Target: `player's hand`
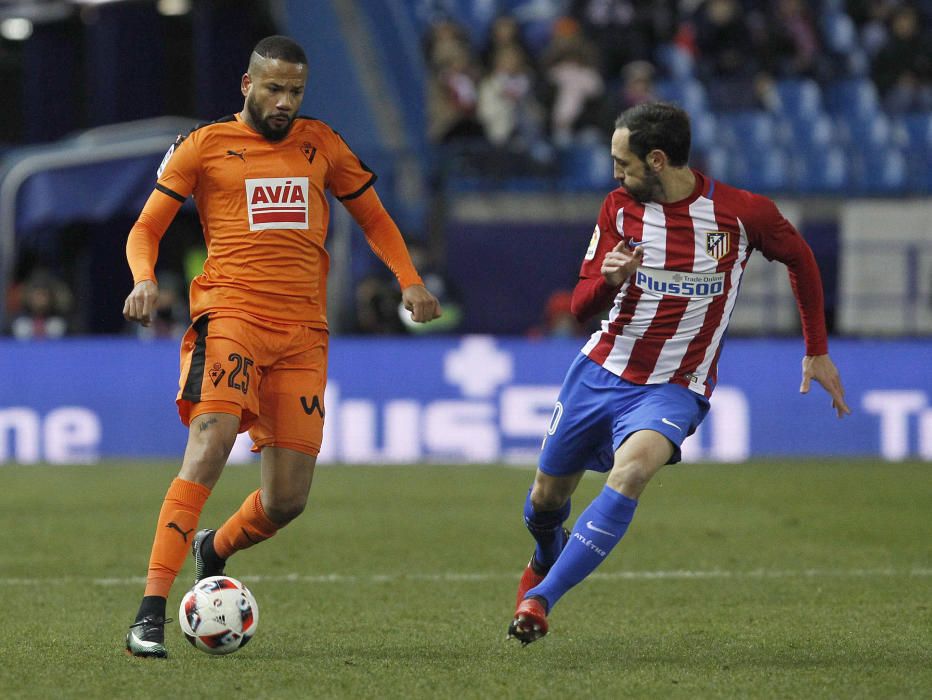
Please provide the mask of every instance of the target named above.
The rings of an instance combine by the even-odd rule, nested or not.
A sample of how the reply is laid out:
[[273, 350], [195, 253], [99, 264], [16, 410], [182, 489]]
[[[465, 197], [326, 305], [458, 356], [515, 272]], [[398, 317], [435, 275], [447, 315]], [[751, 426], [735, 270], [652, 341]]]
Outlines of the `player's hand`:
[[614, 287], [620, 287], [636, 270], [643, 258], [643, 249], [640, 245], [632, 250], [623, 239], [610, 251], [606, 254], [601, 267], [601, 273], [607, 282]]
[[845, 392], [841, 382], [839, 372], [828, 355], [807, 356], [802, 359], [802, 381], [799, 392], [805, 394], [809, 392], [811, 380], [817, 381], [832, 396], [832, 406], [836, 411], [838, 419], [852, 412], [846, 403], [844, 397]]
[[419, 323], [425, 323], [441, 317], [442, 312], [439, 300], [422, 285], [412, 285], [402, 290], [402, 301], [404, 308], [410, 312], [412, 320]]
[[150, 280], [143, 280], [136, 285], [126, 299], [123, 311], [124, 318], [129, 321], [135, 321], [144, 326], [150, 326], [152, 314], [159, 296], [159, 290], [157, 284]]

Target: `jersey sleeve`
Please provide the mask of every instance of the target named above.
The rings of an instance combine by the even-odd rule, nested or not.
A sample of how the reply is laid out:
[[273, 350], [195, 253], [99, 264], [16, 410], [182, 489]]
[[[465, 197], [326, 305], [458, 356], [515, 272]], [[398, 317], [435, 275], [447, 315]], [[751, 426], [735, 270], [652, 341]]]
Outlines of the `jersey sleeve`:
[[196, 156], [196, 147], [192, 139], [179, 136], [166, 153], [158, 169], [156, 185], [128, 236], [126, 246], [126, 254], [135, 284], [145, 280], [156, 280], [154, 268], [157, 260], [159, 243], [183, 203], [193, 192], [197, 184], [198, 160]]
[[345, 202], [359, 197], [375, 184], [377, 177], [348, 146], [339, 134], [334, 132], [334, 146], [332, 162], [332, 170], [329, 181], [329, 189], [339, 201]]
[[374, 188], [367, 188], [361, 195], [344, 201], [344, 205], [362, 229], [372, 250], [394, 274], [399, 281], [402, 289], [415, 284], [422, 285], [423, 283], [412, 262], [404, 240], [400, 231], [382, 204]]
[[622, 239], [616, 228], [612, 199], [609, 195], [604, 202], [582, 263], [578, 281], [573, 291], [571, 302], [571, 311], [578, 320], [584, 321], [599, 313], [610, 306], [620, 287], [614, 287], [607, 282], [601, 272], [602, 262], [607, 252], [611, 251]]
[[169, 149], [164, 158], [157, 172], [156, 190], [183, 203], [194, 191], [198, 185], [200, 163], [196, 137], [192, 134], [186, 138], [179, 136]]
[[758, 250], [769, 260], [777, 260], [787, 266], [790, 281], [800, 315], [807, 355], [822, 355], [828, 352], [827, 332], [825, 322], [823, 289], [819, 269], [811, 249], [797, 229], [781, 214], [775, 204], [767, 197], [755, 196], [749, 214], [745, 217], [746, 229], [751, 245]]

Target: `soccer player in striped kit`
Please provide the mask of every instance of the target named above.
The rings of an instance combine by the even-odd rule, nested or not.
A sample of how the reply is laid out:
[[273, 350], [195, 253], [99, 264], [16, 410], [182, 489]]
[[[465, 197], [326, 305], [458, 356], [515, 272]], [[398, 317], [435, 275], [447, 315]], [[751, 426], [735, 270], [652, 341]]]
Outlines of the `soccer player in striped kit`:
[[[615, 175], [621, 186], [605, 198], [572, 298], [572, 313], [584, 320], [610, 307], [607, 318], [582, 349], [566, 375], [542, 449], [538, 469], [524, 506], [525, 522], [537, 545], [521, 579], [509, 635], [527, 645], [548, 633], [547, 616], [560, 598], [597, 568], [624, 535], [644, 488], [662, 466], [680, 461], [680, 444], [704, 419], [718, 377], [717, 362], [746, 263], [753, 249], [786, 265], [801, 317], [805, 345], [800, 392], [807, 393], [813, 379], [824, 387], [839, 418], [849, 413], [838, 371], [828, 354], [821, 280], [811, 248], [768, 198], [718, 182], [689, 167], [690, 127], [688, 114], [672, 104], [643, 103], [620, 114], [610, 143]], [[578, 518], [571, 533], [562, 526], [570, 513], [570, 498], [586, 469], [609, 473], [605, 487]]]

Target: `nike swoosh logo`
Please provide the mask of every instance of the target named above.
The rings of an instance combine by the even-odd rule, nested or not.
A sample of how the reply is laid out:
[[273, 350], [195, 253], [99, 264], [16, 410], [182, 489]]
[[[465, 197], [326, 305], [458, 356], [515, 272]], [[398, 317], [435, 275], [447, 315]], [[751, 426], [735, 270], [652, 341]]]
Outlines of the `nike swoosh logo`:
[[661, 418], [661, 422], [665, 424], [673, 427], [682, 432], [682, 428], [674, 423], [665, 418]]
[[617, 537], [615, 534], [605, 530], [593, 525], [591, 520], [586, 522], [586, 526], [588, 529], [613, 537]]

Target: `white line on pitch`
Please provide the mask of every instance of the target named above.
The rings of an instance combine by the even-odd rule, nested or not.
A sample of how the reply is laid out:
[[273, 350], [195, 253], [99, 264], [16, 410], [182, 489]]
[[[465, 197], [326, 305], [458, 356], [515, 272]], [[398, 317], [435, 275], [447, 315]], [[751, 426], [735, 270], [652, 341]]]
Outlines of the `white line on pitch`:
[[[932, 577], [932, 568], [913, 568], [907, 569], [880, 568], [876, 569], [822, 569], [776, 570], [760, 569], [741, 571], [716, 569], [700, 570], [621, 571], [617, 572], [596, 573], [588, 578], [598, 580], [672, 580], [735, 579], [830, 578], [923, 577]], [[259, 583], [358, 584], [375, 584], [408, 581], [441, 582], [478, 582], [515, 579], [521, 572], [499, 573], [468, 573], [446, 572], [442, 573], [382, 574], [363, 575], [339, 574], [302, 575], [295, 573], [279, 575], [245, 574], [238, 576], [242, 581]], [[26, 578], [0, 577], [0, 586], [21, 587], [84, 583], [100, 586], [140, 585], [145, 583], [145, 577], [111, 577], [105, 578], [51, 576], [47, 578]]]

